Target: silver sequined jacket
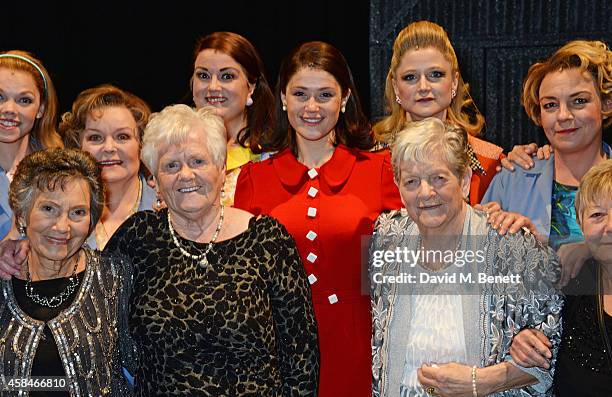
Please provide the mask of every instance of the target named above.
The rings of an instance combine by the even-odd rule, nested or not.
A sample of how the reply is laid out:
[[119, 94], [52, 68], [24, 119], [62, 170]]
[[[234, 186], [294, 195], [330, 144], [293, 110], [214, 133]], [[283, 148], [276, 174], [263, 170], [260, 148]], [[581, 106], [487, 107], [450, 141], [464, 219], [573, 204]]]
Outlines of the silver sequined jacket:
[[[118, 311], [120, 307], [127, 307], [127, 293], [130, 289], [131, 278], [128, 273], [130, 268], [125, 265], [125, 261], [114, 257], [101, 256], [99, 252], [88, 250], [88, 262], [82, 282], [73, 303], [57, 317], [47, 323], [55, 340], [66, 375], [66, 382], [71, 396], [131, 396], [131, 392], [121, 372], [121, 366], [133, 367], [133, 346], [126, 334], [125, 316], [119, 316]], [[25, 314], [17, 305], [10, 281], [2, 281], [2, 293], [0, 297], [0, 373], [5, 376], [0, 381], [1, 396], [27, 396], [27, 391], [8, 392], [7, 386], [1, 383], [11, 377], [25, 378], [30, 374], [35, 354], [45, 326], [44, 322], [33, 319]]]
[[[468, 206], [464, 228], [464, 235], [481, 236], [477, 243], [485, 253], [485, 261], [477, 266], [479, 271], [488, 275], [521, 274], [521, 284], [493, 284], [480, 287], [479, 292], [471, 297], [462, 296], [465, 334], [468, 360], [482, 367], [509, 361], [540, 381], [536, 385], [493, 394], [495, 396], [551, 396], [550, 388], [561, 335], [561, 324], [560, 315], [563, 303], [562, 296], [551, 286], [558, 276], [559, 264], [551, 248], [544, 247], [530, 234], [518, 233], [514, 235], [500, 236], [486, 224], [486, 215]], [[390, 365], [402, 365], [406, 352], [406, 346], [389, 346], [390, 328], [394, 326], [407, 328], [407, 323], [400, 324], [396, 317], [410, 318], [408, 305], [398, 308], [395, 304], [397, 294], [409, 293], [410, 286], [387, 283], [371, 283], [373, 326], [372, 350], [373, 354], [373, 397], [397, 396], [400, 390], [389, 390]], [[410, 236], [418, 235], [418, 228], [404, 210], [382, 214], [378, 219], [370, 248], [370, 275], [376, 272], [392, 276], [400, 273], [400, 265], [396, 262], [387, 262], [382, 265], [373, 266], [372, 255], [375, 250], [392, 250], [409, 245]], [[523, 368], [512, 362], [509, 352], [513, 336], [524, 328], [534, 328], [543, 331], [553, 344], [551, 370], [547, 371], [539, 368]]]

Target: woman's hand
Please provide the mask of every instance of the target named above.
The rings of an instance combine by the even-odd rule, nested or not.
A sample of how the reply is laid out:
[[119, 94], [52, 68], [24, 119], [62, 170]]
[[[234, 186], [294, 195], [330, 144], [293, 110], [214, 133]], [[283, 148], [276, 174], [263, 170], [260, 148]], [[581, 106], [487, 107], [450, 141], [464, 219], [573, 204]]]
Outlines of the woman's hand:
[[[539, 148], [535, 143], [533, 143], [526, 145], [518, 145], [514, 146], [511, 152], [506, 157], [501, 160], [502, 167], [514, 172], [514, 163], [527, 170], [531, 168], [535, 165], [532, 159], [534, 155], [539, 159], [549, 159], [553, 150], [550, 145], [545, 145]], [[497, 167], [497, 172], [501, 171], [501, 167]]]
[[439, 364], [428, 365], [424, 364], [417, 372], [418, 381], [426, 392], [429, 387], [435, 388], [434, 392], [429, 394], [445, 397], [473, 397], [471, 367], [469, 366], [455, 363]]
[[533, 234], [540, 241], [545, 241], [545, 238], [538, 233], [537, 229], [533, 223], [529, 218], [518, 213], [502, 211], [500, 205], [495, 202], [491, 202], [484, 205], [476, 205], [475, 208], [485, 211], [487, 214], [487, 221], [500, 235], [504, 235], [507, 233], [514, 234], [523, 229]]
[[524, 329], [514, 336], [510, 349], [510, 353], [515, 363], [523, 367], [528, 368], [535, 366], [549, 370], [550, 366], [550, 360], [552, 356], [551, 350], [552, 345], [547, 337], [541, 331], [533, 329]]
[[14, 276], [21, 274], [21, 265], [25, 260], [29, 251], [29, 244], [28, 240], [6, 240], [1, 242], [0, 243], [0, 278], [7, 280], [10, 280]]
[[[434, 388], [434, 394], [444, 397], [472, 397], [473, 393], [471, 367], [455, 363], [449, 363], [438, 365], [423, 365], [417, 372], [418, 380], [426, 391], [429, 386]], [[479, 397], [502, 391], [504, 391], [537, 383], [537, 379], [530, 375], [509, 362], [503, 362], [503, 363], [476, 369], [476, 387]]]
[[584, 242], [577, 242], [575, 243], [569, 243], [563, 245], [557, 249], [557, 253], [561, 267], [561, 277], [557, 285], [558, 288], [562, 288], [566, 286], [570, 280], [576, 277], [580, 272], [585, 262], [591, 257], [591, 253], [586, 243]]

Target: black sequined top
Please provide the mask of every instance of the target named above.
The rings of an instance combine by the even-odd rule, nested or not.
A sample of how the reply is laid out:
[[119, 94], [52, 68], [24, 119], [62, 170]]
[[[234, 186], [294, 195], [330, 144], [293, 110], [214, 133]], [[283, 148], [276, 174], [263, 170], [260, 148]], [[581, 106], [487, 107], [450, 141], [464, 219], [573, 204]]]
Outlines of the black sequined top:
[[[50, 328], [47, 324], [45, 327], [33, 360], [31, 374], [33, 376], [66, 376], [56, 343]], [[32, 318], [46, 322], [50, 321], [71, 305], [78, 291], [76, 291], [65, 301], [57, 307], [52, 308], [41, 305], [28, 298], [25, 291], [26, 281], [21, 279], [13, 278], [12, 282], [14, 295], [18, 305], [26, 314]], [[52, 296], [65, 289], [69, 281], [68, 277], [59, 278], [32, 282], [32, 287], [43, 296]], [[29, 397], [68, 397], [69, 393], [66, 391], [31, 391]], [[77, 275], [78, 279], [79, 287], [86, 272], [82, 272]]]
[[[566, 305], [563, 310], [563, 334], [557, 362], [553, 387], [557, 397], [572, 396], [591, 396], [595, 397], [612, 396], [612, 366], [607, 355], [611, 354], [606, 349], [605, 340], [602, 334], [598, 314], [598, 299], [596, 293], [596, 272], [598, 264], [594, 260], [586, 263], [578, 277], [572, 281], [564, 291], [567, 295]], [[604, 326], [608, 339], [612, 339], [612, 318], [604, 311]]]

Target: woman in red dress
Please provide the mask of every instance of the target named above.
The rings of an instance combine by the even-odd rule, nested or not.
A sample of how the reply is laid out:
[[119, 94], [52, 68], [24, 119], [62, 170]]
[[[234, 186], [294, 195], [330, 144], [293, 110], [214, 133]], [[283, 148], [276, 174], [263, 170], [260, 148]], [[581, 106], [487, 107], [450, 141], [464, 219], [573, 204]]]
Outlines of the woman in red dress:
[[318, 327], [320, 350], [320, 374], [319, 397], [371, 396], [371, 324], [369, 291], [362, 284], [362, 250], [368, 247], [363, 238], [372, 234], [374, 220], [383, 210], [401, 208], [400, 196], [394, 183], [388, 151], [368, 152], [374, 143], [369, 124], [362, 111], [349, 67], [341, 53], [331, 45], [320, 42], [310, 42], [301, 45], [290, 53], [281, 66], [277, 91], [278, 124], [265, 149], [279, 152], [268, 160], [246, 165], [239, 176], [235, 198], [235, 206], [257, 214], [271, 215], [282, 222], [295, 239], [310, 282]]

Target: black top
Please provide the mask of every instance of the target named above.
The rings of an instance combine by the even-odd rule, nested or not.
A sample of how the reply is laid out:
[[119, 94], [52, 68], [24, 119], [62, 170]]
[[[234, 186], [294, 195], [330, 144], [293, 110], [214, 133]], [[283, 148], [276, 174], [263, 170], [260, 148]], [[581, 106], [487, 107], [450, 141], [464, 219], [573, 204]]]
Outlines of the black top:
[[[20, 309], [32, 318], [38, 320], [46, 322], [56, 317], [64, 310], [70, 306], [78, 293], [85, 272], [77, 273], [78, 284], [73, 293], [62, 304], [55, 308], [51, 308], [40, 305], [27, 296], [25, 292], [26, 281], [16, 278], [12, 278], [12, 284], [15, 297]], [[31, 376], [35, 377], [44, 376], [65, 376], [65, 372], [60, 358], [56, 343], [49, 327], [45, 326], [43, 335], [39, 342], [33, 362]], [[61, 291], [65, 290], [69, 282], [69, 277], [59, 278], [32, 282], [31, 284], [38, 295], [45, 297], [50, 297], [56, 295]], [[61, 392], [41, 391], [33, 392], [28, 395], [35, 397], [68, 397], [69, 393], [66, 391]]]
[[[144, 211], [134, 214], [117, 230], [105, 248], [105, 252], [119, 252], [133, 264], [134, 283], [129, 308], [129, 329], [138, 347], [140, 361], [135, 376], [135, 393], [141, 396], [163, 395], [220, 396], [309, 396], [316, 394], [318, 369], [317, 331], [307, 279], [293, 240], [284, 227], [270, 217], [261, 217], [252, 221], [246, 231], [230, 239], [215, 243], [207, 256], [209, 263], [207, 267], [183, 254], [174, 244], [168, 228], [167, 209], [159, 212]], [[176, 235], [182, 247], [193, 255], [200, 255], [209, 246], [184, 239]]]
[[[596, 273], [598, 264], [593, 261], [588, 261], [584, 266], [578, 277], [570, 282], [564, 291], [567, 295], [562, 315], [564, 332], [557, 360], [553, 387], [557, 397], [593, 397], [612, 396], [612, 367], [609, 363], [602, 333], [598, 317], [598, 302], [596, 292]], [[608, 339], [612, 341], [612, 318], [604, 310], [604, 321], [605, 329]]]

